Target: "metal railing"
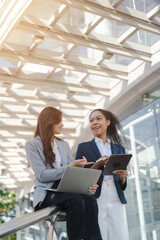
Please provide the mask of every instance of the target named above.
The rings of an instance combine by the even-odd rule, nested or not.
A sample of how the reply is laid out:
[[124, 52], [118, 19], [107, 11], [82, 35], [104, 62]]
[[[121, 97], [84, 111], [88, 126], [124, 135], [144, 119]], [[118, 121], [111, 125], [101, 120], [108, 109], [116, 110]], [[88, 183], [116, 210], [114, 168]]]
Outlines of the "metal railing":
[[25, 215], [18, 217], [8, 222], [4, 223], [0, 225], [0, 238], [4, 237], [16, 232], [34, 224], [50, 218], [55, 214], [57, 214], [60, 210], [60, 208], [59, 207], [55, 205], [55, 206], [48, 207], [38, 211], [25, 214]]

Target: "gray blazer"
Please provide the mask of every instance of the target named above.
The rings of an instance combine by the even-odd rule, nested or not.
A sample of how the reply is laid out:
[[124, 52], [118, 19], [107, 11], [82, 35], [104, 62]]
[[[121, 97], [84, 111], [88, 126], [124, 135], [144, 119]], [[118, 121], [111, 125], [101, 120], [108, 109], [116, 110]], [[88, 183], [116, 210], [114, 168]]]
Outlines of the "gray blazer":
[[43, 189], [44, 187], [51, 188], [55, 180], [59, 180], [62, 176], [66, 169], [68, 164], [69, 164], [74, 160], [70, 149], [68, 143], [62, 140], [58, 140], [56, 139], [57, 146], [59, 150], [60, 154], [62, 158], [62, 166], [58, 168], [56, 168], [56, 164], [53, 164], [54, 168], [51, 168], [50, 165], [46, 164], [45, 161], [45, 157], [43, 153], [43, 145], [40, 137], [38, 136], [35, 138], [27, 141], [25, 145], [27, 158], [28, 161], [33, 170], [35, 177], [34, 190], [34, 194], [33, 207], [35, 207], [38, 203], [43, 201], [47, 193], [47, 191]]

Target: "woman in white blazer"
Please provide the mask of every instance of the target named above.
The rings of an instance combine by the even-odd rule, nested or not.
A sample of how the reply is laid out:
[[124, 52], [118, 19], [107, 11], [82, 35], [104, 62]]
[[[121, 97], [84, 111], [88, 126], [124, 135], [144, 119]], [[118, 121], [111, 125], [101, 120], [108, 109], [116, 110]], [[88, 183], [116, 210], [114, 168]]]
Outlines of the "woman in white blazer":
[[[56, 193], [50, 192], [45, 190], [44, 187], [49, 188], [55, 187], [58, 183], [67, 167], [69, 165], [73, 167], [83, 167], [88, 164], [85, 159], [81, 159], [74, 161], [69, 147], [67, 142], [55, 137], [55, 134], [60, 134], [63, 126], [62, 119], [62, 112], [52, 107], [47, 107], [39, 114], [37, 126], [35, 134], [35, 138], [27, 141], [25, 146], [28, 161], [33, 170], [35, 175], [34, 194], [33, 206], [35, 210], [38, 210], [55, 204], [60, 206], [66, 211], [67, 229], [69, 240], [102, 240], [101, 236], [98, 223], [98, 209], [96, 200], [92, 196], [79, 194], [75, 193]], [[93, 185], [89, 190], [93, 195], [97, 189], [97, 185]]]

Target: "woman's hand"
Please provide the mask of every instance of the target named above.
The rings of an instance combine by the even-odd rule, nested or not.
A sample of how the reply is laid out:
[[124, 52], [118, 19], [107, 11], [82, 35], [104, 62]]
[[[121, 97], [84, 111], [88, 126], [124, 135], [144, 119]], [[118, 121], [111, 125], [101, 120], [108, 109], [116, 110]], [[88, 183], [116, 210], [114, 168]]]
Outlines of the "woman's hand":
[[127, 170], [117, 170], [113, 172], [115, 174], [119, 176], [122, 183], [122, 185], [124, 185], [126, 178], [128, 175], [128, 174]]
[[87, 162], [86, 158], [84, 156], [83, 159], [78, 159], [73, 162], [70, 164], [69, 165], [69, 166], [76, 167], [85, 167], [86, 165], [90, 165], [95, 163], [93, 162]]
[[98, 168], [107, 164], [109, 158], [110, 157], [105, 155], [101, 157], [94, 163], [94, 165], [90, 168], [94, 169], [98, 169]]
[[96, 183], [95, 185], [93, 185], [89, 188], [89, 192], [92, 194], [95, 194], [96, 190], [97, 190], [98, 186]]

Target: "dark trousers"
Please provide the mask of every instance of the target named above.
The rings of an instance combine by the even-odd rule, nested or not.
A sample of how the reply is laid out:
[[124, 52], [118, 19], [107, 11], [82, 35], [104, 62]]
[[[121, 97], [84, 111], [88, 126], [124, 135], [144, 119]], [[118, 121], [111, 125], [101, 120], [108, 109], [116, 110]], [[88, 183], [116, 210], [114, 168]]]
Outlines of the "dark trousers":
[[59, 205], [66, 212], [67, 230], [69, 240], [79, 240], [83, 239], [88, 240], [100, 240], [102, 239], [98, 223], [98, 208], [97, 204], [96, 199], [91, 196], [87, 195], [82, 195], [75, 193], [58, 193], [48, 192], [43, 202], [40, 206], [36, 206], [35, 210], [37, 210], [53, 205]]

